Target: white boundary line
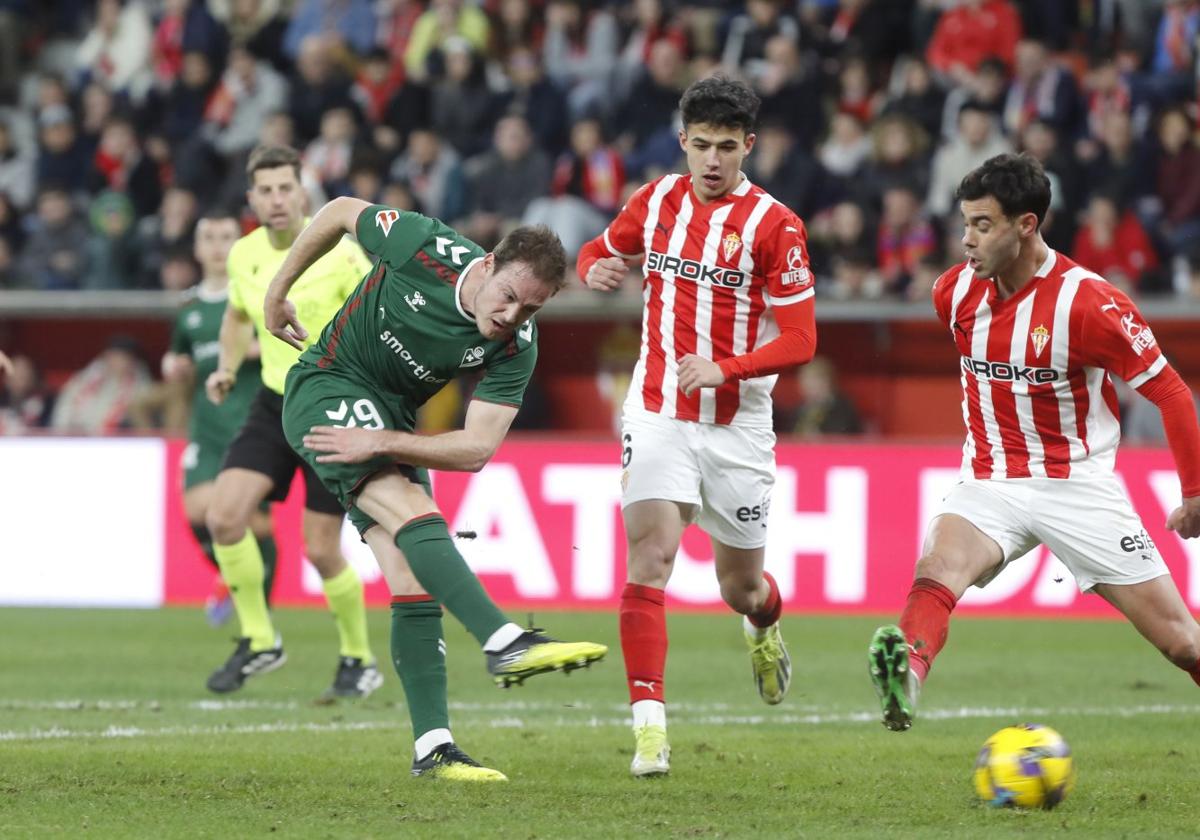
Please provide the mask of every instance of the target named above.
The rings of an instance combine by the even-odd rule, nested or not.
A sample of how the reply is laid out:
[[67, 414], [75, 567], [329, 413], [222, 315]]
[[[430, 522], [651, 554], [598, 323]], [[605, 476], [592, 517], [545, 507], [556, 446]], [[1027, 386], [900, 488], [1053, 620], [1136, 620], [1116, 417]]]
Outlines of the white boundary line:
[[[399, 716], [396, 720], [328, 723], [298, 723], [278, 722], [242, 725], [149, 727], [112, 725], [98, 730], [73, 729], [56, 726], [42, 729], [0, 731], [0, 742], [55, 740], [116, 739], [180, 736], [184, 737], [267, 734], [301, 732], [317, 734], [407, 728], [407, 720]], [[1200, 706], [1158, 704], [1123, 707], [968, 707], [922, 710], [922, 720], [1001, 718], [1026, 720], [1071, 716], [1113, 716], [1126, 718], [1147, 715], [1200, 715]], [[773, 725], [816, 725], [878, 722], [877, 712], [849, 712], [825, 714], [719, 714], [690, 712], [673, 708], [672, 722], [678, 725], [722, 726]], [[557, 709], [560, 715], [527, 720], [510, 714], [469, 722], [499, 729], [534, 727], [573, 727], [596, 728], [629, 726], [628, 713], [568, 717], [561, 714], [563, 705], [541, 704], [542, 710]], [[46, 701], [38, 708], [59, 707], [49, 705], [56, 701]], [[473, 711], [497, 711], [501, 709], [477, 709]], [[128, 708], [118, 702], [115, 708]]]

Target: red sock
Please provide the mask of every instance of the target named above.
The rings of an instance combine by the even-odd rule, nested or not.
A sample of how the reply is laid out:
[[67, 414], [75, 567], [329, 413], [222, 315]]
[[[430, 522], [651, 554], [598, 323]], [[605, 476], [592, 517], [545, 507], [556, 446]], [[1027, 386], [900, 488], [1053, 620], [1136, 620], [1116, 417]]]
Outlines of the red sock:
[[1200, 659], [1187, 672], [1196, 683], [1200, 686]]
[[946, 586], [930, 578], [919, 578], [913, 583], [900, 619], [899, 625], [912, 649], [910, 664], [917, 677], [924, 680], [935, 658], [946, 642], [950, 614], [958, 600]]
[[643, 700], [664, 701], [663, 676], [668, 645], [663, 590], [627, 582], [622, 592], [619, 615], [620, 636], [631, 703]]
[[748, 615], [748, 619], [755, 627], [762, 628], [769, 627], [779, 621], [782, 610], [782, 602], [779, 590], [775, 580], [771, 574], [764, 571], [763, 576], [769, 587], [768, 597], [758, 612]]

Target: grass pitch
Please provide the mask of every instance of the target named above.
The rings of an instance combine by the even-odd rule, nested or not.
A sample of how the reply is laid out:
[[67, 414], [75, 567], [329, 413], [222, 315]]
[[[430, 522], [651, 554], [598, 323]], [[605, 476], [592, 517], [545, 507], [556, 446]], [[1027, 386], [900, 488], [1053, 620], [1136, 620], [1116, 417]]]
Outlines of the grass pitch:
[[[204, 678], [232, 649], [228, 631], [205, 628], [198, 610], [88, 611], [0, 610], [0, 837], [417, 837], [444, 838], [807, 837], [1196, 836], [1200, 690], [1121, 622], [957, 620], [922, 699], [917, 722], [907, 734], [884, 731], [866, 671], [865, 647], [879, 619], [872, 617], [784, 617], [795, 674], [789, 698], [779, 707], [765, 707], [754, 690], [736, 616], [673, 615], [667, 677], [673, 773], [666, 779], [634, 780], [627, 772], [632, 750], [615, 614], [538, 615], [552, 635], [609, 643], [610, 659], [587, 672], [539, 676], [520, 689], [502, 691], [490, 685], [475, 645], [453, 620], [447, 619], [453, 724], [457, 740], [471, 755], [511, 776], [508, 785], [458, 786], [410, 778], [411, 736], [399, 681], [388, 667], [384, 687], [366, 702], [323, 707], [312, 702], [333, 678], [336, 654], [332, 621], [321, 611], [280, 611], [277, 619], [290, 659], [280, 671], [251, 680], [238, 694], [219, 698], [204, 691]], [[974, 801], [970, 772], [978, 747], [994, 730], [1026, 720], [1058, 728], [1074, 749], [1079, 779], [1075, 793], [1054, 812], [996, 811]], [[370, 616], [375, 652], [386, 665], [389, 617], [376, 611]]]

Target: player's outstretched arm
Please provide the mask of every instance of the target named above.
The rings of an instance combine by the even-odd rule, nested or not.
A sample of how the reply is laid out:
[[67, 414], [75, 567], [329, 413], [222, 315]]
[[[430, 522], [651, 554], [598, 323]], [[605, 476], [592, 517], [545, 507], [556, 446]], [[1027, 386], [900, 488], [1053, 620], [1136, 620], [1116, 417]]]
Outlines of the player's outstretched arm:
[[468, 408], [464, 429], [428, 436], [399, 431], [319, 426], [311, 428], [303, 440], [304, 447], [318, 453], [317, 462], [342, 463], [360, 463], [380, 456], [415, 466], [441, 470], [476, 472], [483, 468], [497, 451], [517, 413], [517, 407], [476, 400], [472, 400]]
[[355, 234], [355, 225], [360, 214], [369, 204], [363, 200], [349, 197], [339, 197], [326, 204], [316, 215], [295, 241], [267, 290], [264, 303], [265, 326], [276, 337], [298, 349], [304, 349], [303, 341], [308, 335], [307, 331], [300, 323], [294, 306], [287, 299], [288, 292], [304, 271], [335, 246], [345, 234]]
[[1137, 387], [1138, 392], [1156, 404], [1162, 416], [1168, 444], [1172, 452], [1180, 478], [1182, 494], [1182, 504], [1170, 513], [1166, 526], [1186, 539], [1200, 536], [1200, 431], [1194, 399], [1190, 389], [1174, 369], [1167, 363], [1159, 373]]
[[235, 384], [237, 372], [246, 356], [247, 351], [254, 338], [254, 325], [248, 316], [231, 302], [225, 309], [219, 333], [218, 344], [219, 348], [217, 369], [209, 376], [205, 383], [206, 394], [212, 403], [221, 404]]

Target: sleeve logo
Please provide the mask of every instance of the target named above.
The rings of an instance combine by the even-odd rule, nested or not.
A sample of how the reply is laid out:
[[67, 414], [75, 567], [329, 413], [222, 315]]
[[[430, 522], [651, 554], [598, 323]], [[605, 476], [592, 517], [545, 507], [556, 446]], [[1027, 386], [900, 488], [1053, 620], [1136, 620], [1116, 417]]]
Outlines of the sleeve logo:
[[1122, 327], [1130, 340], [1133, 350], [1139, 354], [1155, 345], [1156, 340], [1149, 327], [1135, 321], [1134, 312], [1123, 314], [1121, 320]]
[[797, 245], [789, 249], [786, 256], [788, 270], [781, 274], [781, 284], [785, 286], [803, 286], [812, 282], [811, 272], [805, 264], [804, 254], [801, 246]]
[[399, 218], [399, 211], [392, 209], [378, 211], [375, 216], [375, 220], [378, 227], [381, 228], [385, 237], [389, 234], [390, 230], [393, 225]]

